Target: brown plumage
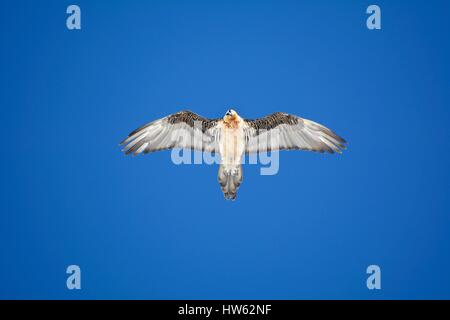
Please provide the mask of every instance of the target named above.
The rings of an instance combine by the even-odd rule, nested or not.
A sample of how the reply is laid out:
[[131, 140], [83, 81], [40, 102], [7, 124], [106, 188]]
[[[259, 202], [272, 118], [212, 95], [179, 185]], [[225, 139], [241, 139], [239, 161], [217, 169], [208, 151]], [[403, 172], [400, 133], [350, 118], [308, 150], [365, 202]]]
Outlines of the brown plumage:
[[185, 123], [191, 127], [193, 128], [196, 122], [197, 123], [201, 123], [202, 127], [202, 132], [204, 132], [217, 124], [217, 120], [218, 121], [222, 119], [208, 119], [200, 116], [188, 110], [184, 110], [173, 114], [167, 117], [167, 120], [169, 124]]
[[269, 130], [275, 128], [282, 124], [297, 125], [299, 118], [285, 113], [277, 112], [272, 114], [256, 120], [245, 119], [246, 123], [250, 126], [259, 131], [260, 129]]
[[[281, 150], [304, 150], [316, 152], [341, 153], [342, 150], [346, 149], [346, 141], [331, 130], [322, 125], [309, 120], [285, 113], [277, 112], [256, 120], [244, 120], [245, 124], [250, 128], [248, 138], [249, 141], [254, 140], [260, 141], [259, 137], [263, 135], [271, 132], [271, 130], [279, 130], [280, 136], [287, 135], [300, 135], [304, 143], [290, 145], [286, 143], [281, 143], [276, 146], [269, 145], [262, 151], [260, 147], [255, 151], [246, 150], [247, 153], [254, 152]], [[306, 134], [307, 130], [310, 134]]]

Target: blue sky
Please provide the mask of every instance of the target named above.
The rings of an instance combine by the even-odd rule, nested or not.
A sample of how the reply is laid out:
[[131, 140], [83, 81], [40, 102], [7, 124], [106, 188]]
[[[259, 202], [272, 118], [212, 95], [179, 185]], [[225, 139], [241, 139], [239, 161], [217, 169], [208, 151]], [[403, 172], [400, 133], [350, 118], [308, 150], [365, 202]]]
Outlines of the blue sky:
[[[65, 24], [67, 1], [3, 1], [1, 5], [1, 83], [2, 133], [0, 225], [0, 298], [121, 299], [384, 299], [450, 298], [450, 210], [449, 189], [450, 132], [448, 128], [450, 93], [448, 3], [444, 1], [376, 1], [382, 11], [382, 31], [369, 31], [365, 26], [369, 1], [76, 1], [82, 12], [82, 30], [69, 31]], [[274, 176], [261, 176], [257, 165], [244, 165], [244, 180], [235, 202], [225, 202], [217, 181], [217, 166], [172, 164], [169, 151], [133, 158], [122, 155], [118, 144], [130, 131], [147, 122], [186, 108], [208, 117], [220, 117], [231, 106], [244, 117], [256, 118], [281, 110], [327, 125], [349, 141], [349, 149], [340, 156], [291, 151], [280, 154], [280, 172]], [[382, 267], [382, 290], [370, 292], [366, 287], [366, 268], [373, 263]], [[66, 290], [66, 266], [78, 264], [82, 271], [82, 290]]]

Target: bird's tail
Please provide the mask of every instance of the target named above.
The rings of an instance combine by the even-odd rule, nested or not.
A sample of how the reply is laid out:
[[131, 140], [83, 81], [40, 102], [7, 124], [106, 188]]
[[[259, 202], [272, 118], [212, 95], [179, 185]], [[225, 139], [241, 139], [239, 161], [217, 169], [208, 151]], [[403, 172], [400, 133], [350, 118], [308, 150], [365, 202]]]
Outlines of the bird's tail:
[[225, 166], [221, 164], [219, 168], [218, 176], [218, 180], [225, 198], [225, 199], [230, 200], [235, 200], [237, 191], [243, 179], [242, 165], [232, 166]]

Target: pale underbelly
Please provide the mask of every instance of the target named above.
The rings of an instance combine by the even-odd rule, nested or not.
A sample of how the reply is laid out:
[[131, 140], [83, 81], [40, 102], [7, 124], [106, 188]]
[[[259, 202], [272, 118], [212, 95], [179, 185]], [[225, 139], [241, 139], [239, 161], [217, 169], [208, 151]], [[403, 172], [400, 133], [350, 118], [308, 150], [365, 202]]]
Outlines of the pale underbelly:
[[223, 165], [228, 166], [233, 166], [241, 164], [242, 158], [244, 151], [245, 147], [244, 142], [244, 135], [242, 130], [236, 129], [224, 129], [220, 145], [220, 152]]

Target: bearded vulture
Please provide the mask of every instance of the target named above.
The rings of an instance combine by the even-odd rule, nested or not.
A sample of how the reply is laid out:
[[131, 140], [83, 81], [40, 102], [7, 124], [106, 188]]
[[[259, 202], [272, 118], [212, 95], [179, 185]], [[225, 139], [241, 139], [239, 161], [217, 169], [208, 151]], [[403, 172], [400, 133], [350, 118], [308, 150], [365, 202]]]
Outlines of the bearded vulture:
[[120, 143], [124, 147], [122, 151], [127, 155], [131, 154], [135, 155], [176, 148], [196, 150], [220, 155], [220, 162], [218, 178], [225, 200], [235, 200], [237, 191], [243, 179], [242, 168], [242, 160], [244, 154], [256, 153], [281, 150], [305, 150], [323, 153], [339, 153], [346, 148], [346, 141], [332, 131], [321, 124], [286, 113], [278, 112], [256, 120], [243, 119], [234, 110], [230, 109], [225, 114], [223, 118], [213, 119], [204, 118], [190, 111], [181, 111], [146, 124], [130, 133], [127, 138]]

